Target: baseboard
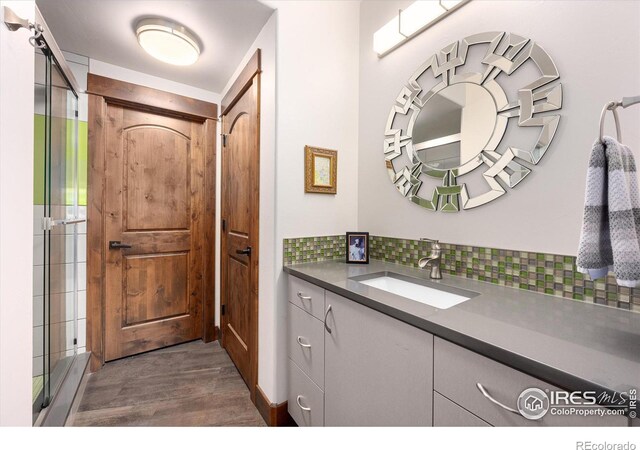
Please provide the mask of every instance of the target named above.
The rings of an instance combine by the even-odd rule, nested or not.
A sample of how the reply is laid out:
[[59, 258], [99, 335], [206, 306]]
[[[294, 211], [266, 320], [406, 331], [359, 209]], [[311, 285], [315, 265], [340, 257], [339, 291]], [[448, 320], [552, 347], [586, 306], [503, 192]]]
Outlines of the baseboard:
[[281, 426], [295, 426], [295, 423], [288, 412], [287, 405], [287, 401], [279, 404], [271, 403], [260, 387], [261, 386], [256, 385], [256, 402], [255, 400], [256, 407], [268, 426], [272, 426], [276, 427]]

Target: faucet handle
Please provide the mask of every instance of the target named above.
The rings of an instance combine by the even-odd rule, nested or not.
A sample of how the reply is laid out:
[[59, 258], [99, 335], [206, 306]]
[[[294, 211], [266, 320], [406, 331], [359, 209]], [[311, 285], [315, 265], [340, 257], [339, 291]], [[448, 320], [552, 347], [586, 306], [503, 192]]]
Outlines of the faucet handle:
[[437, 249], [441, 247], [440, 246], [439, 240], [435, 239], [424, 238], [420, 238], [421, 242], [422, 241], [428, 242], [433, 244], [433, 247]]

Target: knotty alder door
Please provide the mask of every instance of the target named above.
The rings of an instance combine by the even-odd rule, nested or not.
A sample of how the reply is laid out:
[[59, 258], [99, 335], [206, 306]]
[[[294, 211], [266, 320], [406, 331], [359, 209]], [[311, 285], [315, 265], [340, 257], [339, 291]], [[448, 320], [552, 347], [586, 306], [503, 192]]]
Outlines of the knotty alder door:
[[258, 117], [259, 75], [257, 74], [248, 80], [249, 85], [223, 113], [222, 120], [223, 138], [222, 159], [222, 217], [223, 221], [221, 245], [221, 305], [223, 309], [221, 317], [222, 343], [254, 396], [257, 379], [258, 265], [259, 195], [259, 121]]
[[105, 337], [104, 356], [106, 361], [195, 339], [202, 337], [204, 241], [204, 194], [205, 152], [203, 147], [205, 124], [137, 110], [107, 102], [106, 108], [104, 209], [105, 263]]

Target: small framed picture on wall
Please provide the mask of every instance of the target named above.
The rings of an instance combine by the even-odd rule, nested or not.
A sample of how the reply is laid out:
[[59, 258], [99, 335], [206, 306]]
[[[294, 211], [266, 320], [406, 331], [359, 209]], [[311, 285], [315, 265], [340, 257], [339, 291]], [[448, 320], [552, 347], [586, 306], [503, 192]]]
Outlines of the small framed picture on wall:
[[337, 194], [337, 151], [308, 146], [305, 146], [305, 192], [310, 193]]
[[346, 262], [356, 264], [369, 264], [369, 232], [346, 232]]

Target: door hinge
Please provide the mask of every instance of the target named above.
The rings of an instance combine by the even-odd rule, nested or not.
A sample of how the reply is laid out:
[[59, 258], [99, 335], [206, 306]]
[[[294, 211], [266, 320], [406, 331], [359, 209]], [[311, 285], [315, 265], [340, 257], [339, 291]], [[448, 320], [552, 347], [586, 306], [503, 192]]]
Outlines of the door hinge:
[[222, 219], [222, 231], [225, 232], [226, 232], [226, 219]]
[[227, 134], [223, 134], [221, 135], [222, 137], [222, 146], [225, 147], [226, 147], [227, 139], [228, 134], [227, 136]]
[[73, 341], [73, 345], [77, 345], [77, 338], [74, 338]]
[[224, 305], [221, 305], [221, 315], [225, 315], [226, 313], [226, 305], [222, 304]]

